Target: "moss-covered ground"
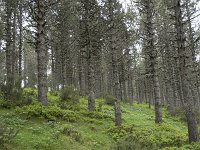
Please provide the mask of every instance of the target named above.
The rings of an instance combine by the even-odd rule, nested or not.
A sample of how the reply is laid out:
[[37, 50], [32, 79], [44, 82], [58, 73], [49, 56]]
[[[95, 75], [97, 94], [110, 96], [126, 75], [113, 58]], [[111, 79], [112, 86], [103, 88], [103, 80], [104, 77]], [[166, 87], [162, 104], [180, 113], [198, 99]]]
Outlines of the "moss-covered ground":
[[106, 105], [103, 99], [97, 99], [96, 102], [97, 110], [93, 113], [89, 113], [87, 110], [87, 98], [81, 98], [79, 103], [72, 107], [61, 109], [59, 102], [59, 97], [54, 95], [49, 94], [48, 98], [50, 101], [50, 106], [44, 107], [37, 103], [32, 105], [8, 109], [4, 108], [0, 108], [0, 119], [1, 123], [14, 130], [14, 133], [18, 133], [10, 141], [4, 144], [7, 149], [12, 150], [106, 150], [113, 149], [126, 150], [155, 149], [173, 149], [188, 150], [186, 149], [196, 150], [200, 149], [200, 144], [196, 144], [188, 145], [186, 124], [177, 117], [171, 117], [166, 109], [163, 107], [163, 125], [156, 125], [154, 122], [154, 112], [153, 107], [149, 108], [147, 104], [139, 104], [135, 103], [131, 104], [126, 104], [122, 103], [122, 110], [123, 126], [118, 128], [114, 126], [114, 110], [113, 106]]

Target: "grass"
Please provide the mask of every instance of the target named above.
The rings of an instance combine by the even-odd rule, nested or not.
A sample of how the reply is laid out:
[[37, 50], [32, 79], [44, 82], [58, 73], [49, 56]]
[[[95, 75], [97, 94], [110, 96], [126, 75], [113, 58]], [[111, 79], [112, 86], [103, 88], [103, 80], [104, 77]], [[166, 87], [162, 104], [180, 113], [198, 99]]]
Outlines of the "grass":
[[[14, 109], [0, 109], [0, 116], [8, 127], [14, 128], [16, 131], [20, 130], [15, 138], [9, 143], [7, 147], [11, 150], [80, 150], [109, 150], [111, 146], [118, 142], [112, 136], [112, 134], [108, 134], [108, 129], [115, 128], [113, 119], [99, 119], [91, 118], [91, 116], [87, 116], [87, 102], [86, 98], [81, 98], [79, 108], [80, 106], [80, 110], [74, 110], [75, 113], [79, 115], [81, 119], [74, 122], [65, 121], [61, 119], [55, 120], [53, 121], [45, 119], [41, 117], [32, 117], [28, 119], [22, 115], [20, 118], [19, 114], [16, 114]], [[122, 110], [123, 126], [134, 126], [134, 131], [139, 132], [146, 130], [154, 130], [156, 126], [154, 122], [154, 111], [152, 108], [148, 108], [148, 105], [144, 104], [139, 104], [135, 103], [132, 105], [122, 104]], [[163, 109], [163, 126], [174, 130], [181, 133], [187, 137], [187, 128], [185, 123], [180, 121], [180, 119], [178, 118], [171, 117], [168, 113], [166, 109]], [[114, 116], [114, 111], [113, 107], [103, 104], [101, 112], [101, 114], [112, 116]], [[58, 96], [49, 95], [48, 95], [51, 105], [57, 105], [59, 101]], [[96, 105], [98, 108], [99, 103], [103, 103], [103, 100], [97, 100]], [[185, 149], [180, 147], [179, 149]], [[85, 115], [82, 114], [84, 111]], [[187, 145], [186, 141], [184, 144]], [[122, 134], [122, 139], [124, 136]]]

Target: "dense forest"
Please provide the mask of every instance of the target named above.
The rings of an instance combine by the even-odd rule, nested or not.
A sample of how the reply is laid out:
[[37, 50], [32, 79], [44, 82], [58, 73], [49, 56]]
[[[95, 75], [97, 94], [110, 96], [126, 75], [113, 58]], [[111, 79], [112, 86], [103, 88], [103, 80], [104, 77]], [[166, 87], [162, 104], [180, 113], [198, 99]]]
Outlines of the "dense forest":
[[[200, 28], [198, 21], [200, 13], [199, 8], [200, 2], [196, 0], [120, 0], [0, 0], [0, 121], [0, 149], [34, 150], [57, 149], [105, 149], [129, 150], [152, 149], [191, 149], [200, 150], [199, 138], [200, 110]], [[45, 139], [42, 144], [32, 138], [33, 143], [26, 144], [26, 139], [43, 132], [37, 138]], [[96, 143], [91, 144], [92, 137], [93, 132], [97, 132]], [[30, 127], [35, 133], [29, 135]], [[73, 147], [76, 141], [78, 143], [77, 147]], [[55, 135], [51, 133], [60, 131]], [[183, 137], [179, 134], [185, 133]]]

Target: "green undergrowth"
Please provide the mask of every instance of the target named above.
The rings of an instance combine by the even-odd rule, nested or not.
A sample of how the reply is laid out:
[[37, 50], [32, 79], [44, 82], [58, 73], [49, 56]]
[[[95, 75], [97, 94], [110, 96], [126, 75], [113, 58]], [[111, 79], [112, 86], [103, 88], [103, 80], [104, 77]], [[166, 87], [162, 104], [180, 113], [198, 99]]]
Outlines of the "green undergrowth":
[[[133, 105], [123, 104], [122, 102], [122, 111], [123, 125], [120, 127], [114, 127], [114, 109], [112, 105], [107, 105], [105, 99], [96, 99], [96, 112], [87, 112], [87, 97], [81, 97], [77, 95], [78, 93], [73, 91], [73, 88], [64, 90], [73, 94], [64, 94], [62, 95], [58, 92], [54, 92], [48, 93], [49, 104], [48, 108], [43, 106], [36, 100], [37, 93], [33, 90], [27, 89], [24, 95], [23, 99], [27, 101], [27, 105], [21, 105], [9, 108], [4, 107], [0, 108], [0, 148], [4, 144], [4, 149], [15, 150], [94, 150], [158, 150], [162, 149], [167, 150], [200, 150], [200, 144], [196, 143], [188, 145], [186, 124], [178, 117], [171, 117], [166, 109], [163, 109], [163, 125], [156, 125], [154, 122], [154, 112], [153, 108], [148, 108], [148, 105], [134, 103]], [[76, 95], [74, 100], [73, 95]]]

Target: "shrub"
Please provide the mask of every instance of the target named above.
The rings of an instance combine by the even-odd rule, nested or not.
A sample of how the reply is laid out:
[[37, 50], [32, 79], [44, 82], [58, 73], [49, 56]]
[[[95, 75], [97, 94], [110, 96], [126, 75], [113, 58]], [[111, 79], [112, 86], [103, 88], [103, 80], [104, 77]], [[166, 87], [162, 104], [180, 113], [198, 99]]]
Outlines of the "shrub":
[[98, 112], [102, 112], [102, 110], [103, 102], [101, 100], [98, 104], [97, 112], [98, 110]]
[[131, 126], [127, 126], [113, 127], [110, 128], [105, 132], [109, 134], [107, 135], [109, 135], [116, 141], [117, 141], [123, 137], [127, 136], [128, 134], [132, 134], [134, 129], [134, 125], [129, 125]]
[[59, 105], [60, 108], [62, 109], [76, 111], [80, 111], [81, 109], [81, 108], [80, 104], [71, 104], [67, 102], [61, 102]]
[[107, 119], [114, 120], [114, 117], [110, 115], [100, 112], [94, 111], [95, 112], [82, 111], [81, 114], [85, 117], [87, 117], [95, 119], [100, 119], [98, 120], [103, 119]]
[[[169, 147], [179, 147], [184, 144], [187, 143], [187, 135], [180, 132], [164, 124], [162, 125], [158, 125], [153, 128], [147, 128], [149, 129], [141, 128], [137, 128], [133, 126], [125, 126], [110, 128], [107, 132], [114, 140], [119, 141], [128, 141], [131, 139], [132, 143], [137, 142], [145, 148], [149, 146], [150, 145], [154, 147], [155, 146], [160, 148]], [[129, 147], [130, 146], [129, 144], [131, 143], [128, 143]]]
[[4, 127], [6, 126], [1, 124], [0, 127], [0, 148], [3, 150], [7, 150], [8, 148], [9, 150], [8, 145], [16, 135], [17, 135], [18, 131], [17, 132], [12, 128]]
[[0, 108], [4, 108], [9, 109], [13, 106], [12, 105], [10, 100], [0, 99]]
[[66, 87], [62, 90], [61, 89], [60, 96], [61, 102], [66, 102], [70, 104], [75, 104], [79, 103], [80, 96], [78, 91], [74, 90], [74, 88], [68, 86]]
[[80, 120], [80, 116], [76, 113], [74, 111], [68, 110], [64, 110], [64, 115], [63, 113], [62, 119], [67, 121], [70, 122], [76, 122], [76, 121]]
[[58, 96], [59, 94], [59, 92], [57, 91], [50, 91], [49, 94], [53, 96]]
[[111, 146], [110, 150], [157, 150], [160, 148], [156, 147], [156, 145], [152, 143], [149, 145], [142, 145], [134, 138], [136, 137], [130, 136], [127, 137], [117, 142], [115, 145]]
[[53, 120], [54, 121], [63, 117], [64, 113], [64, 111], [59, 108], [61, 107], [53, 106], [47, 106], [49, 107], [44, 107], [44, 108], [41, 113], [41, 115], [45, 118], [49, 120]]
[[105, 97], [105, 101], [107, 105], [109, 105], [114, 106], [115, 100], [115, 98], [111, 95], [106, 95]]
[[6, 97], [7, 90], [6, 92], [6, 85], [3, 89], [3, 92], [0, 92], [0, 107], [7, 108], [9, 108], [17, 106], [21, 106], [29, 104], [31, 104], [34, 99], [36, 102], [37, 97], [37, 93], [35, 89], [27, 88], [23, 89], [17, 88], [19, 87], [14, 87], [11, 92], [9, 96], [8, 94]]
[[6, 93], [4, 93], [5, 91], [4, 92], [0, 92], [0, 107], [3, 108], [8, 108], [8, 109], [10, 108], [18, 105], [21, 104], [21, 97], [22, 93], [21, 89], [13, 88], [13, 89], [9, 96], [6, 96]]
[[98, 125], [102, 125], [104, 122], [103, 121], [91, 118], [84, 118], [86, 117], [82, 118], [82, 121], [85, 122]]
[[70, 125], [65, 124], [61, 126], [61, 132], [66, 135], [70, 137], [76, 141], [82, 143], [83, 141], [83, 139], [81, 133], [72, 126]]
[[0, 82], [0, 85], [1, 97], [2, 95], [4, 100], [6, 98], [6, 94], [8, 90], [7, 86], [2, 82]]
[[22, 97], [21, 95], [22, 101], [22, 103], [23, 105], [27, 105], [32, 104], [32, 103], [37, 101], [37, 97], [38, 93], [37, 95], [37, 90], [32, 88], [24, 88], [22, 92]]
[[68, 110], [62, 110], [60, 107], [56, 106], [50, 106], [46, 107], [39, 103], [35, 104], [21, 107], [17, 107], [15, 110], [15, 112], [20, 114], [23, 115], [24, 115], [28, 118], [36, 117], [40, 117], [44, 118], [48, 120], [55, 121], [58, 119], [62, 119], [70, 122], [74, 122], [79, 119], [79, 117], [75, 112]]
[[21, 98], [22, 94], [22, 90], [14, 87], [9, 94], [8, 96], [7, 91], [4, 91], [0, 93], [0, 105], [1, 105], [0, 107], [5, 108], [9, 108], [14, 107], [21, 104], [22, 103]]
[[12, 127], [10, 126], [15, 127], [22, 127], [27, 121], [22, 119], [17, 115], [14, 113], [5, 113], [7, 114], [3, 114], [0, 116], [1, 124], [3, 124], [8, 127]]
[[189, 145], [185, 145], [181, 147], [182, 149], [187, 150], [200, 150], [200, 143], [198, 142], [194, 142]]

